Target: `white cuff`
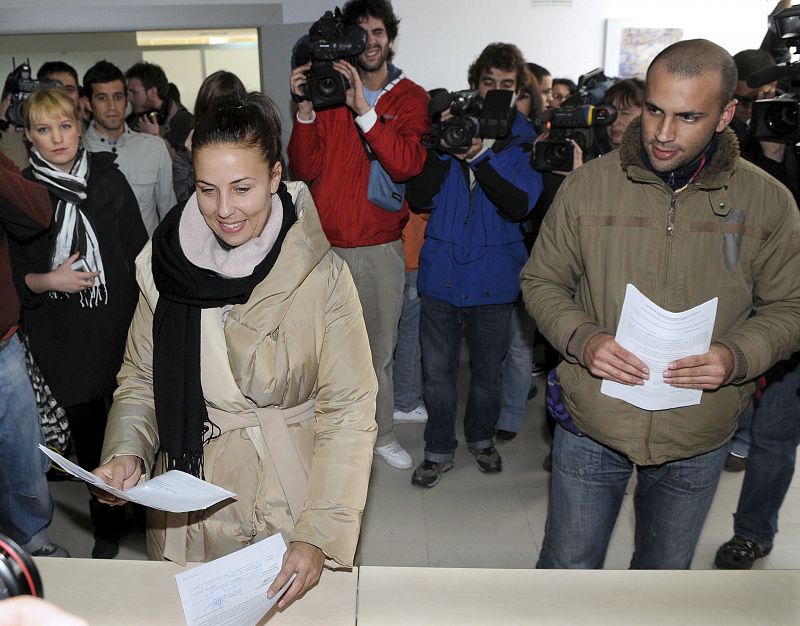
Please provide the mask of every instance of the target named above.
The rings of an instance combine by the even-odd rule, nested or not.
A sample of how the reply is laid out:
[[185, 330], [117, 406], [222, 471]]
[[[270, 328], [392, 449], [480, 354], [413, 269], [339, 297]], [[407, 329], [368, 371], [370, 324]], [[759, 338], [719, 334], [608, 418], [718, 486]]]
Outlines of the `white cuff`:
[[301, 119], [299, 115], [299, 111], [297, 112], [296, 117], [296, 118], [299, 123], [306, 124], [310, 124], [315, 122], [316, 118], [316, 113], [313, 109], [312, 112], [312, 116], [310, 120], [307, 120]]
[[465, 160], [469, 163], [471, 163], [482, 156], [489, 148], [488, 146], [484, 145], [479, 153], [472, 157]]
[[355, 117], [355, 120], [361, 129], [363, 133], [369, 132], [376, 122], [377, 122], [378, 118], [374, 108], [371, 108], [369, 111], [362, 115]]

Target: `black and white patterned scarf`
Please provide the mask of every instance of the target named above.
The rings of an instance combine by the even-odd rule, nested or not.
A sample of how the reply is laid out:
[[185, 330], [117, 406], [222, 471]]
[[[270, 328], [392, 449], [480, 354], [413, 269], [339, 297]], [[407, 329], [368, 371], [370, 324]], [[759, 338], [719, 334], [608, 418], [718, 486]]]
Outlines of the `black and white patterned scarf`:
[[[68, 174], [63, 172], [42, 157], [37, 149], [33, 146], [29, 160], [34, 177], [43, 183], [58, 200], [54, 216], [56, 235], [51, 256], [51, 270], [55, 270], [75, 252], [80, 252], [81, 267], [75, 269], [100, 272], [91, 288], [80, 292], [81, 305], [91, 307], [107, 303], [108, 295], [104, 267], [96, 234], [90, 220], [80, 208], [86, 197], [87, 180], [89, 173], [89, 155], [83, 148], [79, 147], [73, 166]], [[51, 292], [51, 297], [68, 297], [68, 294]]]

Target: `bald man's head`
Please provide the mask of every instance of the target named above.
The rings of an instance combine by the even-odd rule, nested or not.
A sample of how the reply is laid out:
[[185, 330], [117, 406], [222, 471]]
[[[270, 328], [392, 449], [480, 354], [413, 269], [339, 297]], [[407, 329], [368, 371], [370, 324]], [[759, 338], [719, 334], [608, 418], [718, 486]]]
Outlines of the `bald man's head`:
[[732, 57], [725, 49], [710, 41], [703, 39], [694, 39], [677, 42], [666, 48], [657, 55], [651, 63], [648, 69], [648, 77], [653, 67], [658, 64], [664, 66], [668, 73], [684, 78], [692, 78], [710, 72], [715, 72], [720, 76], [719, 97], [720, 109], [724, 108], [733, 96], [737, 83], [738, 73], [736, 65]]

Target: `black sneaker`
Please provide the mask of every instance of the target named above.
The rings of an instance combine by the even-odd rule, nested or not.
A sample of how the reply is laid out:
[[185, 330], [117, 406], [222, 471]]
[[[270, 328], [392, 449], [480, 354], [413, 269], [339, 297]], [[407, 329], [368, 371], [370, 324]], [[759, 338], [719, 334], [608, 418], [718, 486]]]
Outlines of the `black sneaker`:
[[740, 535], [735, 535], [732, 539], [721, 546], [716, 553], [715, 564], [717, 568], [729, 570], [747, 570], [751, 569], [756, 559], [767, 556], [771, 552], [772, 546], [764, 547]]
[[63, 547], [57, 544], [51, 542], [46, 544], [37, 550], [31, 553], [33, 557], [46, 557], [65, 558], [69, 558], [70, 556], [67, 550]]
[[506, 430], [497, 428], [495, 434], [495, 439], [500, 443], [504, 443], [512, 440], [518, 436], [516, 432]]
[[478, 450], [472, 448], [468, 448], [470, 452], [475, 456], [478, 467], [481, 472], [488, 473], [498, 473], [502, 471], [502, 460], [494, 445], [486, 448]]
[[448, 461], [441, 463], [425, 460], [416, 468], [412, 476], [411, 484], [426, 488], [430, 488], [436, 485], [441, 478], [441, 474], [451, 469], [454, 465], [454, 461], [451, 459]]

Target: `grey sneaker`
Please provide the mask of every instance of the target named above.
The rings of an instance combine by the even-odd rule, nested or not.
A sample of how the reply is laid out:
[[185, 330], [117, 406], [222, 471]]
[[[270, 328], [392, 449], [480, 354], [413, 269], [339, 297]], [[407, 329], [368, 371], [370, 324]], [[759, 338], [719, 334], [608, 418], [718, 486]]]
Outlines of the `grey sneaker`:
[[33, 557], [46, 557], [69, 558], [70, 556], [67, 550], [63, 547], [57, 544], [51, 542], [46, 544], [37, 550], [31, 553]]
[[478, 467], [481, 472], [488, 473], [498, 473], [502, 471], [502, 460], [494, 445], [486, 448], [478, 450], [479, 449], [468, 448], [470, 453], [471, 453], [475, 456]]
[[439, 482], [442, 473], [450, 470], [454, 465], [454, 461], [451, 459], [448, 461], [441, 463], [425, 460], [416, 468], [412, 476], [412, 484], [426, 488], [430, 488], [434, 486]]

